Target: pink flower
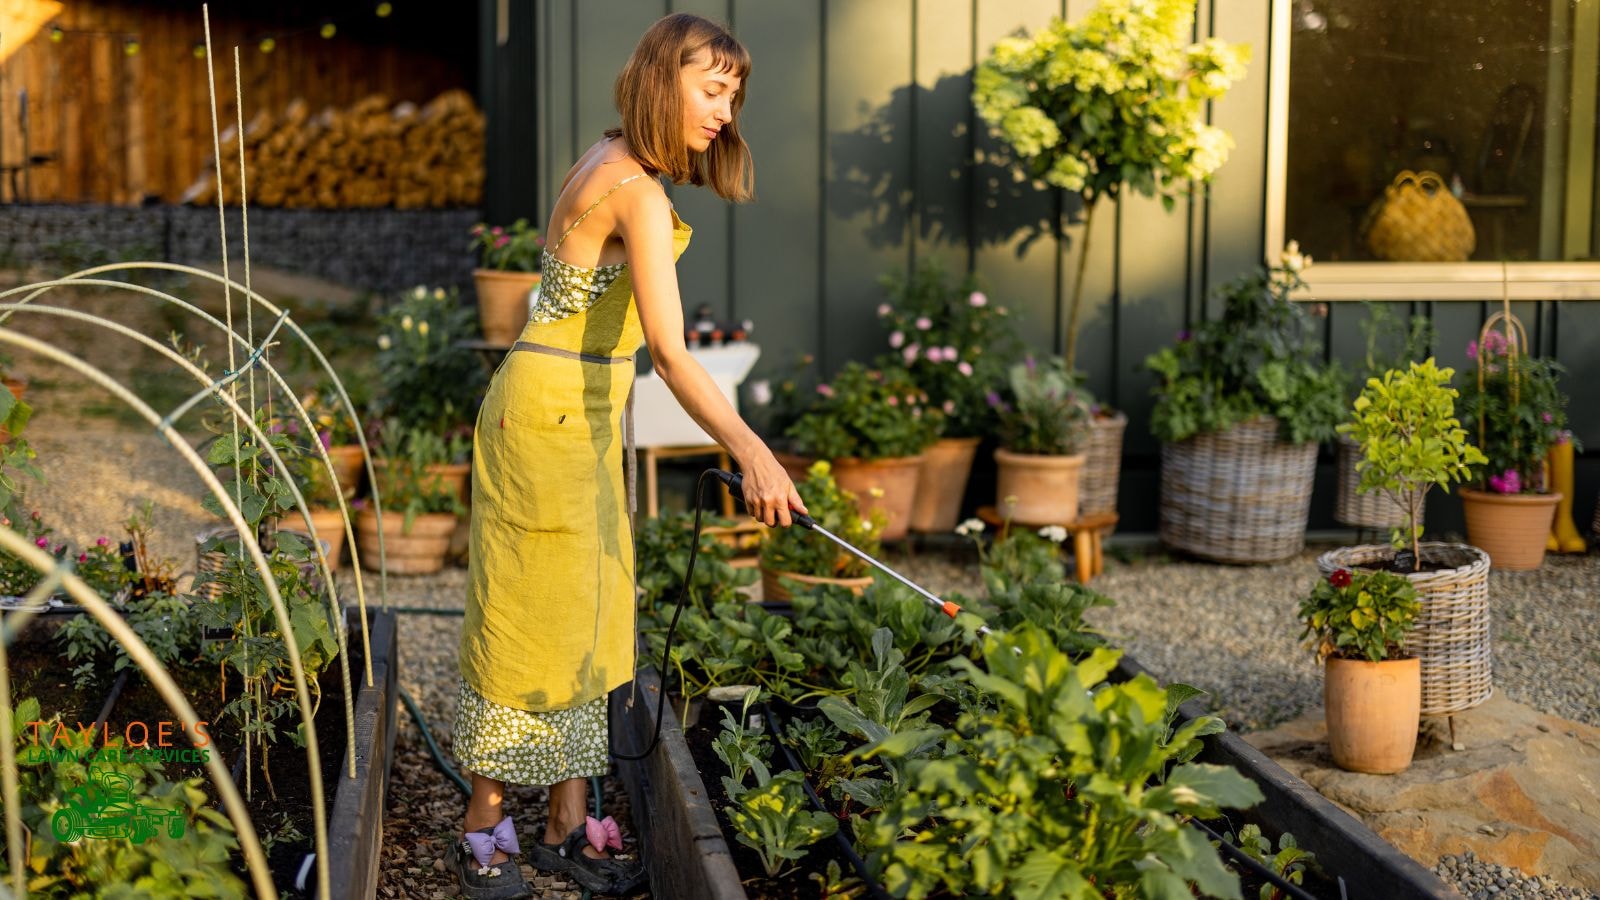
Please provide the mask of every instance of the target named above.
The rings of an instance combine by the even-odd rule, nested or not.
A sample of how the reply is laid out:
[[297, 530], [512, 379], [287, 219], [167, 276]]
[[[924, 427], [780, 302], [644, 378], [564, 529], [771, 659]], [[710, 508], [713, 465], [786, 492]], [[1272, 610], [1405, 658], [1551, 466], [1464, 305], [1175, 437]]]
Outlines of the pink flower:
[[970, 377], [973, 373], [973, 368], [970, 363], [963, 361], [956, 366], [958, 370], [964, 377]]
[[916, 396], [907, 394], [904, 399], [908, 405], [914, 405], [918, 402], [918, 398]]
[[894, 395], [890, 395], [887, 399], [887, 404], [892, 407], [899, 406], [899, 397]]
[[947, 415], [953, 415], [955, 408], [954, 400], [946, 400], [942, 406], [943, 412]]
[[1520, 480], [1520, 474], [1514, 469], [1508, 469], [1500, 476], [1491, 475], [1488, 480], [1490, 488], [1498, 493], [1507, 494], [1520, 493], [1522, 488]]
[[108, 538], [101, 536], [103, 537], [98, 538], [96, 542], [97, 546], [102, 547], [106, 547], [110, 544]]
[[975, 291], [969, 295], [969, 303], [972, 307], [979, 308], [984, 307], [987, 303], [987, 299], [984, 293]]
[[500, 226], [496, 226], [491, 229], [490, 234], [497, 237], [503, 234], [503, 230]]
[[829, 398], [833, 397], [835, 393], [829, 384], [818, 384], [816, 388], [817, 393], [825, 398]]
[[1478, 356], [1478, 344], [1475, 339], [1470, 341], [1466, 349], [1466, 355], [1469, 361], [1476, 361]]
[[1553, 417], [1550, 412], [1546, 411], [1541, 414], [1541, 418], [1544, 424], [1551, 424], [1553, 421]]
[[903, 346], [905, 337], [902, 331], [895, 331], [890, 334], [888, 341], [891, 348], [898, 349]]
[[42, 537], [37, 538], [35, 542], [37, 547], [42, 549], [47, 548], [49, 543], [47, 538], [40, 536]]
[[902, 351], [903, 358], [906, 363], [912, 363], [917, 359], [920, 349], [920, 345], [916, 343], [912, 343]]
[[886, 317], [892, 313], [892, 307], [886, 303], [878, 305], [877, 314], [880, 317]]
[[958, 351], [952, 346], [947, 345], [943, 349], [943, 357], [945, 362], [953, 362], [957, 360], [958, 356]]
[[496, 238], [495, 245], [494, 245], [496, 249], [501, 248], [510, 242], [510, 237], [502, 235]]
[[82, 564], [87, 563], [88, 559], [87, 553], [81, 553], [77, 559], [78, 564]]
[[931, 321], [928, 317], [924, 316], [916, 319], [915, 324], [919, 330], [928, 330], [932, 325]]
[[938, 362], [942, 361], [944, 357], [942, 348], [936, 346], [928, 348], [925, 354], [926, 359], [932, 362]]

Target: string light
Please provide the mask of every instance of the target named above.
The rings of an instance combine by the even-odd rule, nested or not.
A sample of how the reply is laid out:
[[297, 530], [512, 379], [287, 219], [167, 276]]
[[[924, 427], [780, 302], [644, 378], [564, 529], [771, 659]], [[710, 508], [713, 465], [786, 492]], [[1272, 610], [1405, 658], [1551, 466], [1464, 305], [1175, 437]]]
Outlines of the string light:
[[258, 46], [261, 52], [265, 54], [270, 53], [276, 48], [276, 40], [272, 37], [266, 37], [261, 40]]
[[124, 51], [127, 56], [133, 56], [138, 54], [140, 50], [140, 44], [137, 38], [128, 38], [124, 43]]
[[376, 16], [380, 18], [386, 18], [392, 13], [393, 7], [391, 3], [387, 2], [381, 2], [377, 4], [375, 11]]
[[192, 48], [192, 55], [197, 59], [205, 59], [207, 54], [206, 48], [203, 42], [196, 42]]
[[319, 33], [323, 39], [330, 39], [335, 36], [337, 29], [335, 23], [330, 21], [322, 24]]
[[[142, 53], [142, 43], [139, 36], [121, 32], [74, 29], [68, 29], [56, 24], [48, 30], [49, 42], [61, 44], [69, 34], [103, 35], [122, 38], [124, 54], [131, 57]], [[269, 54], [275, 51], [279, 39], [308, 33], [313, 30], [313, 25], [279, 34], [263, 36], [256, 40], [259, 52]], [[338, 34], [338, 22], [333, 19], [323, 19], [314, 29], [323, 40], [332, 40]], [[374, 5], [373, 12], [377, 18], [389, 18], [394, 12], [394, 4], [385, 0]], [[190, 49], [194, 59], [206, 59], [207, 53], [204, 42], [195, 42]]]
[[59, 26], [55, 26], [51, 28], [49, 39], [54, 43], [59, 43], [64, 39], [65, 31]]

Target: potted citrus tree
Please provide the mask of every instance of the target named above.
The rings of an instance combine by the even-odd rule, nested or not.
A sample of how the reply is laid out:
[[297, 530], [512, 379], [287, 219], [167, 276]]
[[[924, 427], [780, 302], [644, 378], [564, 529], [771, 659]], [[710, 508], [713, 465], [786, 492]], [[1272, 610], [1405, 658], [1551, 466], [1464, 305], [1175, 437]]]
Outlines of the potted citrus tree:
[[[1426, 316], [1414, 315], [1404, 328], [1387, 304], [1363, 302], [1367, 315], [1360, 324], [1365, 340], [1364, 366], [1354, 385], [1353, 396], [1358, 396], [1371, 378], [1381, 378], [1390, 370], [1404, 370], [1410, 362], [1428, 358], [1435, 331]], [[1334, 442], [1337, 477], [1334, 518], [1341, 523], [1358, 528], [1393, 529], [1405, 523], [1411, 505], [1408, 497], [1393, 497], [1381, 490], [1362, 490], [1357, 466], [1363, 456], [1360, 444], [1342, 427]], [[1419, 505], [1412, 520], [1417, 527], [1423, 524], [1423, 511]]]
[[1420, 660], [1404, 653], [1403, 642], [1420, 609], [1415, 588], [1406, 578], [1386, 571], [1353, 571], [1340, 568], [1320, 579], [1299, 605], [1299, 616], [1304, 625], [1303, 636], [1325, 666], [1324, 699], [1330, 750], [1335, 764], [1350, 771], [1390, 775], [1408, 768], [1413, 757], [1420, 719], [1421, 689]]
[[[465, 512], [458, 487], [445, 478], [436, 467], [449, 455], [448, 445], [436, 434], [425, 429], [403, 429], [386, 427], [375, 470], [384, 514], [380, 523], [376, 508], [365, 503], [356, 518], [356, 537], [362, 565], [396, 574], [424, 574], [439, 571], [444, 566], [459, 517]], [[380, 534], [384, 545], [381, 557], [379, 548]]]
[[1420, 596], [1421, 610], [1409, 647], [1421, 663], [1423, 715], [1447, 714], [1473, 706], [1485, 699], [1492, 688], [1488, 596], [1489, 555], [1465, 543], [1421, 542], [1423, 506], [1429, 489], [1466, 481], [1473, 467], [1485, 459], [1467, 440], [1467, 433], [1455, 415], [1456, 390], [1450, 386], [1454, 371], [1439, 368], [1432, 358], [1369, 380], [1354, 404], [1353, 420], [1338, 427], [1341, 433], [1356, 443], [1362, 456], [1356, 466], [1362, 491], [1381, 494], [1402, 510], [1402, 524], [1392, 529], [1391, 544], [1339, 548], [1319, 556], [1318, 565], [1324, 577], [1337, 570], [1383, 569], [1408, 580]]
[[[874, 580], [865, 562], [831, 542], [800, 527], [770, 529], [760, 551], [763, 598], [768, 601], [786, 602], [791, 598], [791, 584], [811, 586], [827, 584], [841, 585], [859, 594]], [[819, 525], [870, 555], [877, 555], [880, 549], [879, 540], [887, 516], [881, 509], [874, 509], [864, 515], [860, 510], [855, 496], [840, 486], [833, 476], [831, 464], [824, 459], [811, 464], [806, 478], [795, 484], [812, 517]]]
[[1006, 360], [1016, 358], [1020, 344], [1005, 307], [991, 303], [970, 274], [958, 285], [951, 285], [943, 268], [935, 259], [929, 259], [909, 274], [893, 272], [881, 280], [890, 300], [877, 308], [880, 322], [888, 331], [888, 345], [929, 398], [928, 405], [944, 413], [944, 428], [938, 440], [925, 452], [909, 524], [911, 530], [927, 533], [951, 531], [960, 517], [961, 504], [981, 438], [994, 430], [994, 411], [985, 401], [987, 394], [1005, 378]]
[[1002, 517], [1027, 525], [1068, 524], [1079, 516], [1080, 475], [1086, 458], [1084, 448], [1088, 439], [1091, 399], [1065, 367], [1064, 360], [1056, 356], [1041, 363], [1030, 356], [1009, 368], [1004, 392], [997, 392], [989, 399], [999, 418], [1000, 447], [994, 453], [997, 466], [996, 510]]
[[903, 367], [890, 364], [875, 369], [851, 361], [828, 383], [818, 384], [812, 405], [786, 431], [801, 455], [832, 461], [832, 474], [842, 488], [856, 495], [861, 517], [880, 509], [885, 517], [881, 540], [897, 540], [907, 535], [913, 503], [918, 490], [922, 454], [936, 441], [944, 418], [943, 410], [929, 405], [929, 398]]
[[1478, 340], [1469, 344], [1468, 357], [1476, 362], [1475, 377], [1466, 379], [1462, 411], [1477, 446], [1488, 460], [1476, 471], [1473, 487], [1461, 489], [1469, 542], [1487, 551], [1496, 568], [1504, 570], [1533, 570], [1542, 564], [1555, 512], [1564, 495], [1546, 488], [1545, 461], [1552, 446], [1571, 436], [1567, 433], [1566, 397], [1558, 384], [1564, 368], [1555, 360], [1527, 355], [1525, 334], [1519, 321], [1502, 311], [1485, 322]]
[[1289, 557], [1303, 550], [1318, 443], [1331, 438], [1344, 417], [1344, 380], [1337, 366], [1325, 363], [1307, 312], [1288, 298], [1302, 283], [1303, 259], [1287, 252], [1280, 266], [1240, 277], [1221, 288], [1222, 315], [1179, 334], [1177, 343], [1146, 358], [1146, 366], [1158, 376], [1150, 429], [1162, 443], [1159, 536], [1166, 545], [1212, 560], [1242, 563], [1271, 562]]
[[545, 240], [538, 230], [531, 227], [526, 219], [519, 218], [507, 228], [480, 223], [471, 228], [472, 248], [479, 254], [480, 264], [473, 272], [478, 302], [478, 317], [484, 341], [492, 344], [509, 345], [516, 341], [528, 320], [532, 293], [540, 284]]

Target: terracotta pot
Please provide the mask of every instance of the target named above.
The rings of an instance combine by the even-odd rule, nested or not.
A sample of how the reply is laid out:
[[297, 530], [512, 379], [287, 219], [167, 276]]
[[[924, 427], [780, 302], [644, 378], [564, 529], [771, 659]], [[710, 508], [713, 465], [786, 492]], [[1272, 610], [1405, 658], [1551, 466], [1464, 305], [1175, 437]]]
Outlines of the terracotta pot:
[[1421, 683], [1420, 659], [1412, 658], [1375, 662], [1328, 657], [1325, 669], [1324, 699], [1330, 750], [1335, 764], [1349, 771], [1376, 774], [1395, 774], [1409, 767], [1414, 753], [1420, 721]]
[[864, 518], [877, 508], [884, 511], [888, 521], [880, 534], [880, 540], [891, 541], [905, 538], [910, 524], [912, 507], [916, 498], [923, 457], [920, 453], [915, 456], [870, 460], [847, 458], [834, 461], [832, 471], [835, 480], [840, 488], [856, 495], [858, 508]]
[[509, 345], [517, 340], [527, 323], [529, 315], [530, 293], [541, 283], [540, 273], [510, 272], [496, 270], [474, 269], [474, 274], [481, 330], [487, 343]]
[[767, 601], [789, 602], [792, 597], [791, 591], [780, 583], [780, 578], [808, 585], [837, 585], [846, 587], [854, 594], [859, 595], [874, 582], [870, 575], [851, 578], [839, 578], [815, 576], [770, 569], [761, 565], [763, 599]]
[[775, 458], [784, 469], [793, 482], [797, 483], [805, 480], [808, 476], [808, 469], [815, 462], [815, 458], [778, 450], [773, 450]]
[[[326, 552], [330, 568], [336, 570], [341, 566], [343, 549], [346, 538], [344, 520], [338, 508], [311, 507], [310, 512], [310, 522], [320, 540], [326, 543]], [[290, 518], [295, 518], [291, 512]]]
[[[0, 381], [18, 402], [23, 399], [29, 385], [27, 381], [10, 377], [0, 378]], [[12, 439], [8, 428], [0, 424], [0, 444], [7, 443]]]
[[[450, 464], [433, 464], [426, 467], [426, 472], [438, 479], [442, 486], [454, 490], [460, 500], [464, 503], [470, 503], [470, 493], [467, 480], [471, 470], [471, 463], [452, 463]], [[376, 470], [383, 470], [387, 464], [387, 459], [375, 457], [373, 463]]]
[[962, 502], [980, 438], [942, 438], [924, 453], [909, 524], [911, 530], [928, 533], [952, 531], [959, 520]]
[[[1079, 504], [1079, 515], [1086, 516], [1118, 512], [1117, 502], [1124, 435], [1128, 422], [1125, 414], [1118, 412], [1108, 416], [1096, 416], [1091, 420], [1089, 441], [1084, 465], [1080, 475]], [[1106, 528], [1101, 534], [1109, 534], [1114, 528]]]
[[1546, 542], [1562, 497], [1560, 493], [1536, 494], [1501, 494], [1462, 487], [1456, 490], [1463, 500], [1468, 542], [1488, 553], [1493, 570], [1518, 571], [1537, 569], [1542, 564], [1546, 549]]
[[342, 495], [347, 500], [356, 497], [363, 483], [365, 472], [365, 461], [360, 444], [345, 444], [328, 447], [327, 452], [334, 469]]
[[1053, 455], [1015, 453], [1002, 448], [996, 450], [994, 455], [998, 468], [996, 498], [996, 509], [1000, 516], [1024, 525], [1066, 524], [1076, 520], [1079, 513], [1079, 496], [1080, 478], [1087, 454]]
[[[452, 535], [456, 527], [458, 517], [450, 513], [423, 514], [416, 516], [409, 531], [403, 531], [404, 515], [397, 511], [386, 511], [382, 533], [384, 545], [383, 570], [396, 574], [425, 574], [439, 571], [444, 567]], [[378, 518], [375, 511], [368, 509], [360, 512], [356, 521], [356, 537], [363, 567], [376, 571], [380, 565]]]

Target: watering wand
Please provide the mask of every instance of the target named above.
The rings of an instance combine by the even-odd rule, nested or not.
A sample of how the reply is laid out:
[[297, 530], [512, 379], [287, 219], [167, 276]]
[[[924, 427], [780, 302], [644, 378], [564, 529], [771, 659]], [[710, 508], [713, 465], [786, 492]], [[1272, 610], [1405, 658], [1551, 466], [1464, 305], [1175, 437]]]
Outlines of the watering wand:
[[[963, 607], [950, 601], [941, 599], [888, 566], [824, 528], [808, 515], [792, 511], [790, 513], [793, 523], [822, 535], [842, 548], [887, 574], [926, 600], [941, 612], [954, 619]], [[714, 468], [711, 473], [725, 484], [734, 498], [743, 504], [742, 475]], [[992, 633], [987, 625], [980, 624], [977, 629], [978, 633], [986, 636]]]

